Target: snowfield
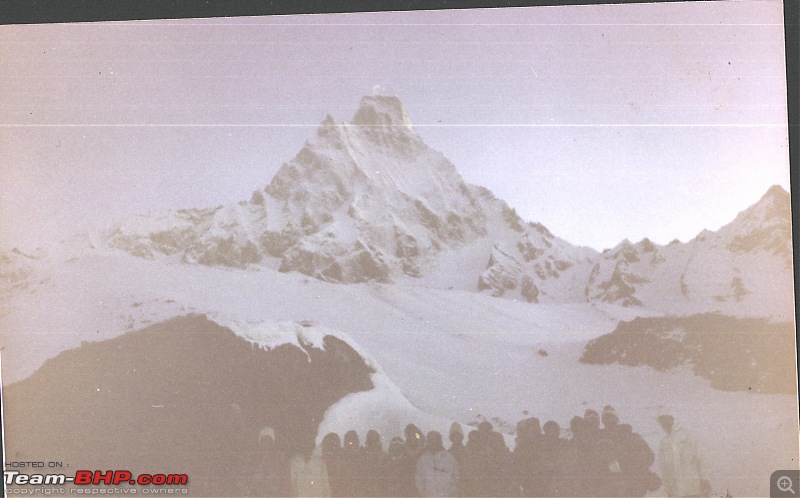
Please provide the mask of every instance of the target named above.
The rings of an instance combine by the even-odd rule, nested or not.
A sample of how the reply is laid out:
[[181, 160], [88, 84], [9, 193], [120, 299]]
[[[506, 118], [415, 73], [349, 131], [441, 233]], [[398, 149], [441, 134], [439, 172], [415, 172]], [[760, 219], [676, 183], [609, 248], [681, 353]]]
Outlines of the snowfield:
[[587, 340], [612, 331], [618, 322], [642, 315], [642, 309], [589, 303], [535, 304], [491, 297], [485, 294], [401, 283], [392, 285], [372, 283], [344, 285], [324, 282], [296, 273], [280, 273], [270, 269], [236, 270], [133, 257], [125, 252], [95, 248], [76, 255], [70, 251], [32, 261], [30, 284], [23, 291], [5, 295], [0, 304], [0, 328], [3, 344], [3, 381], [7, 384], [30, 375], [46, 359], [86, 341], [101, 340], [181, 314], [201, 313], [265, 348], [300, 341], [318, 345], [327, 333], [349, 342], [375, 369], [373, 390], [348, 395], [329, 409], [317, 435], [356, 429], [362, 437], [372, 428], [379, 430], [386, 444], [411, 421], [426, 430], [446, 431], [453, 420], [469, 425], [488, 419], [512, 442], [515, 422], [530, 415], [560, 423], [566, 436], [569, 419], [589, 408], [614, 404], [622, 420], [641, 433], [655, 450], [662, 434], [654, 420], [662, 404], [671, 407], [680, 421], [703, 437], [709, 452], [715, 492], [729, 490], [733, 496], [755, 496], [768, 494], [768, 477], [772, 470], [797, 466], [797, 398], [790, 396], [717, 391], [688, 371], [658, 372], [648, 367], [582, 364], [577, 361]]

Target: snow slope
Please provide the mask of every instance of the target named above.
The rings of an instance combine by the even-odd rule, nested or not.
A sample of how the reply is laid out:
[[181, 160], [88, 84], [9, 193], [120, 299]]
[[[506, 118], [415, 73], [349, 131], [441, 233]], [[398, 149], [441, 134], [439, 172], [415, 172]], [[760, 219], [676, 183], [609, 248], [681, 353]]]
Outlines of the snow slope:
[[620, 320], [640, 316], [642, 310], [607, 304], [577, 303], [535, 305], [457, 289], [450, 290], [417, 285], [368, 283], [348, 285], [319, 281], [298, 273], [282, 273], [272, 270], [249, 271], [138, 258], [126, 253], [99, 248], [76, 255], [42, 259], [53, 266], [36, 268], [50, 278], [2, 300], [3, 379], [8, 383], [28, 375], [47, 358], [84, 341], [114, 337], [127, 330], [189, 312], [207, 313], [211, 318], [266, 346], [299, 340], [312, 342], [330, 332], [352, 344], [376, 369], [371, 391], [349, 395], [328, 411], [317, 436], [355, 428], [363, 438], [369, 428], [379, 429], [386, 443], [410, 421], [427, 430], [446, 430], [453, 419], [468, 425], [487, 419], [510, 436], [516, 421], [529, 415], [555, 420], [565, 427], [572, 416], [611, 403], [655, 448], [661, 435], [654, 419], [660, 405], [671, 405], [683, 423], [703, 435], [711, 451], [715, 486], [728, 487], [735, 496], [766, 494], [766, 478], [773, 469], [790, 467], [797, 453], [796, 399], [792, 396], [721, 392], [687, 371], [658, 372], [646, 367], [579, 364], [578, 359], [587, 340], [612, 331]]

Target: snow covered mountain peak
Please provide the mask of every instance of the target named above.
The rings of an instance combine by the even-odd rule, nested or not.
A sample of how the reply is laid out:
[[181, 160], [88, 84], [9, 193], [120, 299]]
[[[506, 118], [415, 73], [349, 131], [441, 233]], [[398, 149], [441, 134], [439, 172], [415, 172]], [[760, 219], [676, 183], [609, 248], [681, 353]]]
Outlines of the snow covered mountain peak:
[[362, 98], [359, 108], [352, 119], [352, 125], [367, 127], [403, 127], [409, 129], [413, 129], [411, 121], [405, 108], [399, 98], [392, 96], [366, 96]]
[[[263, 192], [274, 201], [272, 205], [286, 221], [281, 231], [291, 236], [294, 242], [284, 244], [288, 250], [281, 255], [281, 271], [298, 271], [320, 278], [337, 281], [387, 280], [397, 271], [418, 277], [420, 261], [445, 248], [463, 243], [485, 233], [485, 214], [476, 198], [451, 163], [440, 153], [429, 148], [412, 128], [407, 113], [397, 97], [364, 97], [351, 123], [337, 124], [327, 116], [316, 132], [293, 159], [282, 166]], [[297, 233], [298, 222], [303, 233]]]
[[766, 192], [758, 202], [741, 212], [732, 223], [723, 228], [720, 233], [728, 238], [728, 248], [733, 252], [750, 252], [765, 249], [775, 254], [782, 254], [789, 258], [791, 251], [791, 208], [790, 195], [780, 186], [774, 185]]
[[739, 213], [731, 225], [747, 225], [774, 222], [780, 220], [790, 220], [791, 216], [791, 211], [790, 194], [779, 185], [772, 185], [767, 191], [757, 202]]
[[180, 254], [183, 262], [240, 267], [265, 263], [270, 258], [279, 258], [279, 272], [297, 271], [320, 279], [339, 282], [388, 281], [395, 275], [420, 276], [420, 268], [441, 251], [461, 246], [487, 233], [487, 216], [478, 191], [466, 185], [454, 166], [441, 153], [430, 148], [414, 130], [402, 103], [395, 97], [372, 96], [364, 97], [351, 123], [338, 124], [328, 115], [293, 159], [283, 164], [267, 186], [255, 192], [249, 202], [217, 209], [180, 211], [123, 224], [111, 237], [111, 245], [145, 257], [154, 257], [158, 254]]
[[[313, 137], [309, 138], [295, 158], [282, 166], [265, 190], [270, 195], [281, 200], [286, 200], [302, 191], [313, 198], [316, 194], [324, 194], [327, 209], [340, 204], [367, 190], [380, 190], [391, 197], [398, 193], [416, 197], [423, 197], [426, 202], [437, 202], [443, 194], [462, 195], [465, 189], [463, 180], [454, 167], [442, 154], [429, 148], [413, 129], [408, 115], [398, 97], [368, 96], [362, 99], [360, 107], [350, 123], [337, 124], [330, 115], [323, 120]], [[326, 191], [336, 188], [336, 195]]]
[[254, 192], [250, 201], [207, 209], [180, 210], [134, 217], [119, 225], [108, 237], [108, 245], [147, 259], [173, 256], [183, 263], [240, 268], [265, 267], [284, 272], [297, 272], [325, 281], [347, 283], [372, 281], [390, 282], [406, 276], [420, 279], [422, 285], [488, 293], [494, 296], [531, 302], [597, 302], [667, 311], [699, 312], [734, 309], [766, 316], [792, 300], [791, 281], [777, 282], [768, 276], [784, 273], [791, 265], [791, 227], [789, 194], [778, 186], [772, 187], [761, 200], [718, 231], [703, 231], [689, 243], [673, 242], [663, 247], [645, 238], [635, 244], [627, 239], [601, 254], [589, 248], [577, 247], [551, 233], [544, 225], [524, 221], [515, 210], [484, 188], [466, 184], [452, 163], [439, 152], [431, 149], [413, 127], [407, 111], [396, 96], [365, 96], [350, 122], [338, 123], [327, 115], [296, 156], [282, 165], [267, 186]]

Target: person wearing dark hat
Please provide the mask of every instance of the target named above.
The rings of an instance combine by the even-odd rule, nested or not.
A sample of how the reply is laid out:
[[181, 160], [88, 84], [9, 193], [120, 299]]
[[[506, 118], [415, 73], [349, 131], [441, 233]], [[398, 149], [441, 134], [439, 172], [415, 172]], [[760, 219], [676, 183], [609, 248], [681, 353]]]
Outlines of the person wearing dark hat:
[[666, 434], [659, 446], [658, 457], [661, 470], [661, 475], [666, 492], [669, 497], [691, 497], [708, 496], [711, 490], [704, 453], [702, 446], [693, 434], [681, 427], [670, 412], [664, 408], [656, 420]]

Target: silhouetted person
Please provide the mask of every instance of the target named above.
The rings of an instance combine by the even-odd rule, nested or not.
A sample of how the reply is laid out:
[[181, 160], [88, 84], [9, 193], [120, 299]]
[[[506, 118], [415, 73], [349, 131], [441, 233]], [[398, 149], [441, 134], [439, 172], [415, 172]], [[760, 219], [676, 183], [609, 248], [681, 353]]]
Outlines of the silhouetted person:
[[496, 431], [491, 431], [489, 435], [489, 446], [494, 457], [494, 461], [496, 465], [496, 482], [495, 486], [496, 496], [515, 496], [517, 493], [514, 488], [514, 481], [511, 466], [511, 453], [506, 444], [503, 435]]
[[377, 453], [381, 453], [383, 452], [381, 440], [380, 435], [376, 430], [369, 430], [366, 436], [364, 448], [369, 452]]
[[386, 496], [393, 497], [408, 497], [417, 495], [415, 481], [416, 460], [409, 455], [403, 439], [395, 436], [390, 442], [386, 467]]
[[534, 496], [555, 496], [554, 484], [559, 471], [558, 465], [565, 448], [566, 441], [560, 438], [560, 427], [555, 421], [547, 421], [543, 427], [543, 434], [539, 440], [538, 449], [538, 481], [537, 491], [539, 494]]
[[619, 419], [617, 414], [614, 408], [610, 405], [606, 405], [603, 409], [601, 419], [603, 426], [603, 430], [612, 430], [617, 427], [619, 423]]
[[457, 422], [453, 422], [450, 428], [448, 436], [451, 444], [449, 450], [460, 464], [458, 465], [463, 465], [463, 460], [466, 450], [464, 443], [464, 434], [461, 425]]
[[586, 422], [581, 416], [575, 416], [570, 421], [571, 438], [565, 442], [563, 451], [557, 465], [558, 469], [556, 476], [552, 484], [554, 496], [565, 497], [576, 497], [591, 496], [590, 467], [590, 459], [591, 455], [588, 451], [589, 444], [586, 435]]
[[593, 451], [590, 470], [591, 474], [590, 487], [591, 487], [590, 496], [614, 497], [621, 496], [623, 492], [620, 467], [616, 457], [617, 450], [609, 439], [600, 439], [595, 442]]
[[344, 482], [346, 475], [345, 464], [342, 452], [341, 440], [338, 434], [332, 432], [323, 437], [321, 444], [321, 448], [322, 456], [326, 464], [332, 496], [339, 497], [346, 496], [346, 483]]
[[618, 459], [625, 484], [623, 496], [634, 496], [643, 497], [649, 492], [657, 490], [662, 484], [661, 479], [649, 468], [655, 463], [655, 455], [645, 440], [638, 434], [633, 432], [630, 424], [620, 424], [618, 430]]
[[614, 488], [611, 483], [620, 469], [614, 462], [614, 450], [609, 440], [603, 440], [603, 434], [600, 427], [600, 416], [594, 409], [587, 409], [584, 414], [584, 420], [582, 436], [583, 447], [586, 455], [584, 463], [585, 467], [585, 475], [587, 479], [587, 496], [607, 496], [615, 493]]
[[468, 496], [508, 496], [511, 492], [511, 488], [507, 465], [509, 454], [501, 435], [495, 432], [491, 423], [484, 421], [479, 424], [478, 430], [470, 432], [467, 443], [466, 462], [463, 482], [464, 494]]
[[461, 471], [461, 487], [460, 491], [461, 495], [470, 497], [481, 496], [484, 480], [484, 469], [482, 465], [482, 455], [485, 445], [485, 435], [477, 430], [473, 430], [468, 433], [467, 442], [465, 446], [465, 459]]
[[409, 454], [416, 458], [421, 455], [425, 448], [425, 434], [414, 424], [408, 424], [405, 428], [404, 432], [405, 436], [405, 443], [407, 451]]
[[416, 463], [415, 481], [417, 490], [422, 497], [452, 497], [457, 495], [458, 490], [459, 470], [458, 463], [454, 456], [444, 449], [441, 433], [432, 431], [427, 434], [425, 450]]
[[619, 419], [613, 407], [608, 405], [603, 408], [601, 419], [604, 428], [599, 429], [595, 455], [599, 467], [597, 471], [605, 475], [603, 482], [598, 485], [604, 496], [623, 496], [625, 492], [625, 481], [619, 459], [622, 450], [618, 425]]
[[357, 452], [360, 448], [360, 443], [358, 435], [355, 430], [350, 430], [345, 434], [343, 442], [343, 450], [346, 452]]
[[365, 496], [366, 490], [366, 476], [364, 472], [364, 457], [357, 432], [354, 430], [350, 430], [345, 434], [343, 442], [342, 458], [344, 471], [342, 480], [343, 488], [343, 496], [348, 496], [352, 497], [361, 496]]
[[540, 465], [540, 456], [538, 452], [538, 447], [541, 436], [540, 422], [538, 418], [532, 417], [518, 422], [514, 449], [511, 459], [511, 470], [516, 491], [518, 495], [528, 497], [541, 496], [537, 485]]
[[466, 448], [464, 444], [464, 433], [461, 425], [457, 422], [453, 422], [450, 428], [449, 433], [450, 447], [448, 450], [455, 458], [459, 466], [459, 494], [462, 494], [464, 469], [466, 465]]
[[608, 405], [603, 408], [601, 420], [604, 426], [601, 430], [601, 441], [608, 441], [607, 445], [609, 450], [613, 454], [610, 465], [612, 471], [611, 482], [606, 487], [606, 492], [611, 495], [620, 496], [644, 496], [647, 492], [656, 490], [660, 485], [660, 479], [649, 469], [656, 460], [653, 451], [640, 435], [633, 432], [631, 426], [627, 424], [619, 424], [619, 418], [613, 406]]
[[541, 436], [542, 430], [540, 420], [536, 417], [532, 417], [521, 420], [519, 423], [518, 421], [517, 428], [519, 434], [520, 430], [524, 436], [535, 439]]
[[659, 462], [661, 469], [661, 475], [666, 492], [669, 497], [708, 496], [711, 490], [706, 466], [704, 451], [698, 440], [692, 434], [677, 423], [671, 413], [665, 412], [656, 419], [666, 435], [662, 440], [659, 446]]
[[363, 450], [363, 473], [365, 480], [365, 496], [384, 496], [386, 493], [386, 475], [387, 455], [383, 452], [381, 440], [379, 433], [374, 430], [369, 430], [367, 433]]
[[594, 409], [587, 409], [584, 414], [583, 435], [588, 440], [598, 440], [600, 437], [600, 416]]

